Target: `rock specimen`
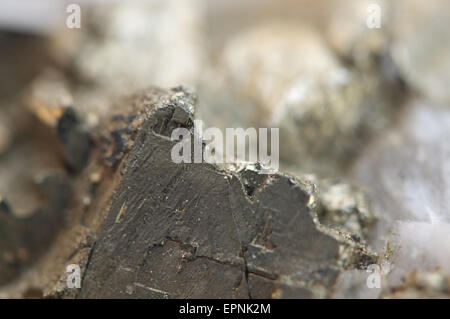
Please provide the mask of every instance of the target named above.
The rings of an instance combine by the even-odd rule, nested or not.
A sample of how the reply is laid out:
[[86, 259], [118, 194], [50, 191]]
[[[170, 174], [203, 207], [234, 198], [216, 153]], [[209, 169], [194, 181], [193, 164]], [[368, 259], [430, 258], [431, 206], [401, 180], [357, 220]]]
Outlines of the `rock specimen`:
[[[75, 260], [83, 266], [82, 290], [74, 291], [64, 287], [64, 262], [58, 266], [62, 273], [60, 282], [54, 282], [54, 277], [47, 282], [46, 295], [50, 296], [90, 298], [116, 297], [149, 298], [240, 297], [244, 298], [327, 297], [339, 273], [345, 269], [362, 268], [376, 262], [376, 255], [345, 233], [327, 228], [319, 223], [313, 202], [314, 196], [307, 185], [292, 177], [281, 173], [263, 174], [253, 165], [233, 172], [208, 163], [190, 164], [184, 163], [176, 164], [171, 159], [171, 149], [176, 142], [170, 138], [173, 128], [186, 127], [193, 133], [193, 112], [197, 96], [181, 87], [167, 91], [154, 88], [127, 99], [130, 113], [114, 117], [97, 140], [97, 150], [87, 169], [74, 180], [79, 194], [92, 194], [85, 208], [75, 207], [69, 216], [73, 222], [72, 229], [79, 227], [80, 216], [90, 235], [71, 251], [57, 248], [63, 243], [57, 242], [49, 254], [53, 265], [55, 258], [71, 264]], [[4, 253], [22, 246], [2, 236], [0, 246]], [[100, 170], [113, 172], [113, 178], [94, 178], [92, 173]], [[78, 232], [68, 230], [58, 236], [66, 242]], [[50, 211], [61, 217], [61, 205], [50, 205]], [[15, 236], [19, 238], [28, 232], [16, 226]], [[102, 193], [92, 193], [90, 183], [95, 183]], [[47, 268], [44, 255], [40, 273]], [[34, 221], [45, 220], [36, 213]], [[33, 242], [37, 244], [41, 240], [37, 234]]]
[[257, 171], [243, 169], [235, 174], [208, 164], [174, 164], [170, 157], [171, 149], [176, 142], [169, 139], [172, 129], [179, 127], [193, 128], [193, 96], [179, 88], [167, 92], [154, 89], [147, 93], [148, 99], [139, 98], [144, 108], [142, 114], [133, 120], [131, 127], [136, 131], [131, 150], [120, 165], [122, 177], [113, 197], [99, 236], [93, 247], [78, 297], [191, 298], [220, 297], [313, 297], [326, 296], [341, 269], [366, 265], [375, 261], [374, 257], [353, 241], [318, 224], [309, 205], [310, 195], [298, 180], [283, 174], [260, 175]]

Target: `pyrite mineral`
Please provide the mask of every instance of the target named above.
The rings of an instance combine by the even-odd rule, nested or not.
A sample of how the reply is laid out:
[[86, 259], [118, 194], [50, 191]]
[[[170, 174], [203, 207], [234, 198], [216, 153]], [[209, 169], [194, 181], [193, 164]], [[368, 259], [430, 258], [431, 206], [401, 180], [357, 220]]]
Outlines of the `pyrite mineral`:
[[[83, 266], [82, 289], [74, 294], [53, 278], [33, 280], [34, 286], [44, 290], [47, 296], [60, 297], [96, 297], [174, 298], [228, 297], [259, 298], [327, 297], [333, 289], [337, 276], [346, 269], [362, 269], [377, 261], [376, 254], [347, 234], [320, 224], [315, 206], [311, 204], [313, 194], [309, 186], [293, 177], [282, 173], [262, 174], [255, 165], [245, 166], [233, 171], [205, 163], [174, 163], [171, 159], [171, 148], [177, 143], [169, 138], [173, 129], [185, 126], [193, 135], [193, 111], [196, 104], [196, 95], [182, 88], [167, 90], [153, 88], [130, 98], [124, 108], [129, 112], [112, 118], [102, 131], [97, 147], [105, 152], [95, 152], [86, 169], [74, 180], [79, 196], [92, 196], [85, 206], [76, 208], [69, 214], [72, 221], [82, 220], [90, 235], [80, 238], [80, 225], [75, 221], [64, 233], [64, 240], [58, 242], [37, 266], [41, 274], [58, 260], [63, 279], [65, 272], [64, 265], [75, 260]], [[10, 240], [0, 241], [0, 248], [15, 251], [21, 247]], [[80, 243], [73, 250], [61, 249], [66, 242]], [[121, 131], [121, 140], [107, 137]], [[117, 142], [127, 144], [117, 152]], [[102, 171], [103, 178], [92, 177]], [[86, 185], [86, 180], [91, 180], [94, 186]], [[110, 165], [111, 155], [114, 159], [114, 165]], [[96, 196], [95, 189], [102, 189]], [[24, 234], [20, 231], [15, 236]]]
[[[339, 272], [348, 267], [362, 267], [376, 261], [375, 255], [353, 240], [318, 224], [314, 212], [308, 205], [310, 195], [298, 180], [282, 173], [260, 175], [258, 171], [243, 169], [234, 173], [206, 163], [195, 164], [173, 163], [169, 155], [175, 142], [167, 138], [174, 127], [193, 128], [192, 95], [180, 89], [161, 91], [153, 89], [147, 95], [157, 102], [143, 104], [141, 114], [133, 120], [132, 128], [136, 131], [130, 152], [121, 163], [122, 176], [113, 196], [107, 215], [92, 251], [90, 261], [85, 271], [80, 297], [199, 298], [208, 297], [322, 297], [328, 294]], [[185, 121], [178, 121], [173, 114], [184, 114]]]
[[447, 141], [450, 137], [450, 113], [446, 108], [433, 105], [425, 101], [414, 101], [408, 107], [398, 128], [385, 134], [378, 143], [360, 158], [355, 166], [354, 175], [358, 185], [366, 190], [375, 210], [379, 213], [379, 220], [371, 243], [377, 250], [388, 243], [393, 268], [388, 277], [389, 285], [398, 286], [406, 272], [419, 271], [431, 272], [439, 268], [443, 276], [448, 276], [450, 272], [448, 265], [450, 247], [449, 226], [450, 217], [448, 208], [450, 203], [449, 188], [449, 149]]

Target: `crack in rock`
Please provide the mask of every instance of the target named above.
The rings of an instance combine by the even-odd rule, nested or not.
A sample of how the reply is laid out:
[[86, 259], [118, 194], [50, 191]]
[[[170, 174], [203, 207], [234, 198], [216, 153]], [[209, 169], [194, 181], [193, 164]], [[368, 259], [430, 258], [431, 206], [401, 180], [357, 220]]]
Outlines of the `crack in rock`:
[[[171, 298], [212, 298], [322, 297], [332, 289], [338, 275], [343, 268], [356, 267], [361, 260], [373, 260], [376, 256], [367, 250], [360, 249], [350, 238], [329, 232], [326, 227], [319, 227], [313, 217], [315, 213], [309, 205], [311, 195], [295, 178], [281, 173], [262, 174], [253, 166], [237, 171], [225, 170], [211, 164], [173, 163], [170, 156], [172, 147], [176, 142], [166, 138], [175, 127], [188, 127], [193, 135], [193, 110], [196, 99], [191, 92], [178, 88], [167, 91], [151, 89], [149, 95], [139, 98], [135, 110], [140, 110], [132, 125], [137, 132], [128, 155], [123, 160], [123, 176], [112, 197], [112, 202], [87, 269], [79, 298], [106, 297], [160, 298], [161, 294], [147, 289], [133, 290], [127, 289], [130, 283], [139, 282], [144, 286], [171, 292]], [[115, 220], [126, 202], [127, 207], [119, 222]], [[240, 286], [243, 274], [246, 284]], [[123, 268], [132, 269], [124, 273]]]

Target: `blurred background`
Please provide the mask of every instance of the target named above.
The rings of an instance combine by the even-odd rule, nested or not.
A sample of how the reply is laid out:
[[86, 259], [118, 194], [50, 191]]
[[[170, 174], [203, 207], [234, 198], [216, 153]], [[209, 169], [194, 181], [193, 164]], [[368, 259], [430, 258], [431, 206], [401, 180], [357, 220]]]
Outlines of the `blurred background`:
[[[450, 273], [450, 217], [450, 9], [447, 1], [398, 0], [394, 1], [338, 0], [220, 0], [76, 1], [80, 8], [80, 28], [69, 28], [66, 23], [74, 11], [66, 12], [70, 1], [32, 0], [0, 0], [0, 198], [6, 198], [18, 216], [25, 216], [44, 202], [35, 185], [36, 177], [46, 171], [63, 169], [61, 150], [46, 128], [55, 127], [57, 118], [65, 107], [72, 106], [91, 130], [96, 128], [121, 108], [113, 103], [120, 96], [154, 85], [166, 88], [182, 85], [193, 87], [198, 92], [199, 106], [195, 114], [209, 127], [280, 127], [280, 152], [281, 170], [328, 185], [329, 180], [343, 181], [365, 193], [379, 221], [369, 237], [369, 243], [380, 252], [393, 232], [406, 252], [397, 254], [396, 272], [403, 274], [408, 269]], [[375, 3], [380, 9], [380, 28], [369, 28], [367, 22], [373, 12], [369, 7]], [[332, 188], [339, 205], [355, 205], [341, 202], [347, 188]]]

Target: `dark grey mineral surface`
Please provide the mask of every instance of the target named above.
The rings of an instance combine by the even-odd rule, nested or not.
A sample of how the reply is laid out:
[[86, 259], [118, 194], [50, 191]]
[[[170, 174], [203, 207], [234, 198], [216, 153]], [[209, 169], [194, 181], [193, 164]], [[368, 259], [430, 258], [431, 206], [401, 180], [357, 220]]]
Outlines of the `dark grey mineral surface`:
[[[170, 129], [184, 125], [189, 129], [192, 121], [193, 98], [185, 91], [179, 89], [170, 91], [151, 90], [145, 94], [157, 94], [156, 103], [142, 106], [145, 110], [140, 116], [132, 148], [123, 165], [120, 183], [113, 193], [112, 202], [98, 238], [92, 249], [79, 297], [200, 298], [223, 298], [318, 297], [327, 295], [340, 271], [347, 267], [362, 267], [375, 261], [375, 256], [345, 236], [333, 232], [318, 224], [315, 218], [315, 212], [309, 205], [311, 195], [299, 180], [284, 174], [263, 174], [252, 168], [231, 172], [206, 163], [196, 164], [174, 164], [170, 156], [172, 147], [177, 142], [170, 139]], [[249, 178], [252, 182], [251, 187], [244, 187]], [[181, 122], [174, 115], [187, 120]]]

